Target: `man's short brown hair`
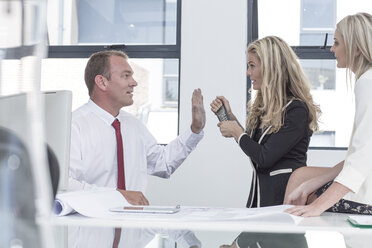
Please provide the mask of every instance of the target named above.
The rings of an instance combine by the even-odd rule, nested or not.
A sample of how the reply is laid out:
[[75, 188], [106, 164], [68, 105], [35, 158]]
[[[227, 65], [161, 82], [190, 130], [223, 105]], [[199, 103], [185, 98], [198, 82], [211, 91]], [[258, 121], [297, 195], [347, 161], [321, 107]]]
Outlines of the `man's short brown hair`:
[[113, 50], [110, 50], [106, 51], [102, 51], [92, 54], [89, 59], [86, 66], [85, 71], [85, 82], [87, 86], [89, 94], [90, 97], [92, 93], [94, 88], [95, 82], [95, 78], [97, 75], [101, 75], [110, 80], [111, 75], [110, 74], [110, 59], [108, 59], [112, 56], [117, 56], [125, 58], [123, 59], [128, 59], [128, 58], [127, 54], [121, 51]]

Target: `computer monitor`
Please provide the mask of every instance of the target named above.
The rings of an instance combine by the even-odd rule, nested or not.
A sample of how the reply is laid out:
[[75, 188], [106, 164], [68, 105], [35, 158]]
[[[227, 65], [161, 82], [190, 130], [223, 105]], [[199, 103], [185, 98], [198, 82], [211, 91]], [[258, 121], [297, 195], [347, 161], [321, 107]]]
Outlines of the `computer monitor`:
[[[43, 97], [44, 107], [44, 113], [45, 141], [49, 146], [56, 156], [60, 167], [60, 176], [58, 190], [66, 190], [68, 186], [68, 169], [69, 165], [70, 143], [71, 118], [72, 100], [72, 93], [69, 91], [55, 91], [53, 92], [44, 92], [40, 95]], [[0, 97], [0, 126], [7, 128], [11, 130], [26, 143], [29, 138], [29, 130], [26, 118], [27, 114], [27, 95], [24, 93]]]

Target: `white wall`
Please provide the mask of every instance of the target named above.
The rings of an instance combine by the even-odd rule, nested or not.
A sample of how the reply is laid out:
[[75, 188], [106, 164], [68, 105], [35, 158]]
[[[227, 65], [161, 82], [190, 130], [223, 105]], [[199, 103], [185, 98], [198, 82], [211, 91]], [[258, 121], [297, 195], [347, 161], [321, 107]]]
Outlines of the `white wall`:
[[[182, 5], [181, 77], [180, 98], [180, 133], [188, 128], [191, 122], [191, 95], [194, 88], [202, 88], [207, 116], [207, 121], [205, 129], [205, 136], [196, 149], [168, 181], [150, 176], [147, 194], [151, 204], [174, 204], [208, 206], [244, 207], [249, 193], [251, 174], [250, 165], [248, 159], [240, 149], [233, 139], [227, 139], [222, 137], [216, 125], [218, 120], [209, 109], [209, 105], [216, 95], [224, 95], [229, 99], [234, 112], [241, 122], [244, 123], [246, 103], [246, 78], [245, 73], [246, 65], [245, 54], [247, 34], [247, 0], [236, 0], [227, 2], [223, 0], [184, 0]], [[333, 165], [344, 156], [345, 151], [309, 151], [309, 165]]]

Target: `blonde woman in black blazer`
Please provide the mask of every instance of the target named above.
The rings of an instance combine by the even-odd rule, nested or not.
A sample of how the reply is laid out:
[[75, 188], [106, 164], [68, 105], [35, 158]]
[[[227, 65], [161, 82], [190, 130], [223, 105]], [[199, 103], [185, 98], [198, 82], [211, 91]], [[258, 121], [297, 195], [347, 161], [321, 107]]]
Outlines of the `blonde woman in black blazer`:
[[232, 111], [228, 100], [221, 95], [211, 102], [211, 110], [215, 113], [224, 103], [229, 120], [220, 122], [218, 126], [223, 137], [233, 137], [246, 155], [251, 158], [253, 173], [247, 207], [259, 207], [283, 204], [284, 195], [288, 179], [292, 172], [298, 168], [306, 165], [306, 154], [312, 132], [318, 129], [317, 123], [320, 110], [318, 106], [313, 102], [308, 81], [299, 64], [296, 56], [287, 43], [278, 37], [270, 36], [255, 41], [248, 46], [247, 51], [248, 68], [247, 73], [252, 83], [252, 89], [256, 91], [255, 97], [248, 104], [246, 125], [245, 129], [240, 125]]

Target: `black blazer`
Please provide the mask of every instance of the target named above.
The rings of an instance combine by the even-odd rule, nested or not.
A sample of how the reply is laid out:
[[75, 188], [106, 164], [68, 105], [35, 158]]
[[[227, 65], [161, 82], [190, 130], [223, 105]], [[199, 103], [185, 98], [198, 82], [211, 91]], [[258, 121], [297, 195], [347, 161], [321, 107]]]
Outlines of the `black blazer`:
[[286, 107], [284, 125], [277, 131], [279, 132], [264, 135], [259, 145], [258, 142], [265, 130], [258, 129], [260, 123], [251, 134], [246, 134], [241, 137], [239, 141], [240, 148], [251, 158], [253, 169], [253, 173], [249, 197], [247, 203], [247, 207], [259, 207], [277, 205], [283, 204], [284, 196], [286, 187], [289, 177], [294, 170], [302, 166], [306, 166], [307, 152], [312, 132], [309, 127], [309, 116], [307, 107], [302, 101], [294, 100]]

